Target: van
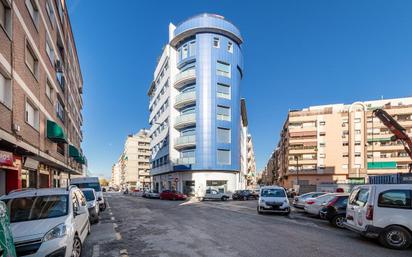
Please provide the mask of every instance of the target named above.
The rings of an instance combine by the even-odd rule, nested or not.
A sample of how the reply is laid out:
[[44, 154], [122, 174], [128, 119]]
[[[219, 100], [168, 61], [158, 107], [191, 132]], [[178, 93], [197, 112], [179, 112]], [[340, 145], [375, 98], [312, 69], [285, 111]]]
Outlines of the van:
[[98, 199], [100, 211], [104, 211], [106, 209], [106, 205], [100, 183], [98, 177], [82, 177], [78, 178], [73, 178], [69, 181], [71, 185], [76, 185], [79, 189], [86, 188], [93, 188], [95, 191]]
[[346, 214], [346, 222], [344, 222], [344, 226], [349, 229], [367, 237], [379, 239], [380, 243], [386, 247], [394, 249], [406, 249], [410, 247], [412, 243], [412, 184], [377, 184], [373, 185], [362, 185], [354, 187], [349, 197]]

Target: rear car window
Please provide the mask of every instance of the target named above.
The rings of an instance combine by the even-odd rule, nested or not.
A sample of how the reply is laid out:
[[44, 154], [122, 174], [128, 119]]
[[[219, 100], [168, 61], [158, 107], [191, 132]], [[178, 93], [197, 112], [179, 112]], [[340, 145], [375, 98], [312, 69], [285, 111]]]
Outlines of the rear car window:
[[95, 197], [93, 191], [89, 190], [86, 190], [82, 191], [84, 195], [85, 196], [87, 201], [91, 201], [95, 200]]
[[261, 196], [264, 197], [286, 197], [284, 190], [280, 189], [262, 189], [262, 191]]
[[390, 208], [405, 208], [409, 209], [412, 208], [411, 195], [411, 191], [409, 190], [388, 190], [379, 194], [378, 201], [378, 205], [379, 207]]
[[94, 183], [71, 183], [72, 185], [76, 185], [77, 187], [81, 189], [82, 188], [93, 188], [96, 192], [100, 192], [101, 190], [101, 188], [100, 183], [96, 182]]
[[10, 211], [10, 222], [19, 222], [42, 219], [58, 217], [67, 215], [68, 211], [68, 195], [49, 195], [47, 196], [41, 196], [27, 197], [15, 198], [4, 200], [7, 206]]
[[350, 197], [350, 204], [362, 207], [364, 207], [367, 203], [369, 196], [369, 189], [363, 188], [352, 193]]

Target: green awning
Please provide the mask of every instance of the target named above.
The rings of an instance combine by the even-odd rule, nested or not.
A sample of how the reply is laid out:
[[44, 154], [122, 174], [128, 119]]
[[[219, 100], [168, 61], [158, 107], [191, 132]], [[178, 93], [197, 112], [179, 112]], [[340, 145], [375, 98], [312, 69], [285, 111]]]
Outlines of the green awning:
[[73, 145], [69, 145], [69, 157], [80, 157], [81, 155], [78, 149]]
[[368, 138], [368, 142], [386, 142], [391, 141], [391, 140], [390, 136], [389, 138]]
[[81, 164], [85, 164], [86, 162], [86, 160], [84, 156], [82, 155], [78, 156], [80, 157], [75, 157], [75, 159], [77, 162]]
[[395, 169], [397, 168], [397, 164], [398, 163], [389, 161], [387, 162], [368, 162], [368, 169]]
[[58, 143], [67, 143], [67, 137], [62, 127], [61, 127], [56, 123], [50, 120], [47, 120], [47, 138], [48, 138], [52, 141]]

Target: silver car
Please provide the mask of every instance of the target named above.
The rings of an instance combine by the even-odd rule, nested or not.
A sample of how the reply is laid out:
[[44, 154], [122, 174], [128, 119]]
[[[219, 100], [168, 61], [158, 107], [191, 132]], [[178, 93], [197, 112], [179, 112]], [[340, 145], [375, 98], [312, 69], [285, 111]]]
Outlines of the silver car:
[[315, 198], [323, 195], [327, 193], [323, 192], [308, 192], [310, 193], [306, 193], [299, 196], [296, 196], [293, 201], [293, 205], [295, 208], [304, 209], [305, 205], [305, 201], [310, 198]]

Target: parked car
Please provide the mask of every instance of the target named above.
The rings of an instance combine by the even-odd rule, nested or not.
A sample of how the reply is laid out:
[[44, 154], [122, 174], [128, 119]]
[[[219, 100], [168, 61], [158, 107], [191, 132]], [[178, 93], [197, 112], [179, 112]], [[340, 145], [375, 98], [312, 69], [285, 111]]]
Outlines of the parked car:
[[98, 177], [82, 177], [78, 178], [74, 178], [70, 180], [70, 185], [75, 185], [79, 188], [93, 188], [95, 191], [98, 198], [99, 205], [100, 211], [104, 211], [106, 208], [106, 203], [104, 199], [103, 194], [100, 183]]
[[316, 216], [318, 216], [320, 215], [320, 211], [324, 206], [327, 203], [334, 197], [336, 196], [336, 193], [328, 193], [323, 195], [322, 195], [315, 198], [308, 198], [305, 202], [305, 204], [304, 209], [306, 213]]
[[344, 228], [343, 224], [346, 218], [346, 209], [349, 195], [347, 194], [339, 194], [334, 197], [321, 209], [320, 213], [320, 217], [327, 220], [333, 225], [336, 227], [340, 228]]
[[367, 237], [378, 238], [380, 243], [386, 247], [394, 249], [408, 249], [412, 244], [412, 184], [376, 184], [374, 185], [366, 185], [356, 186], [352, 191], [349, 197], [347, 208], [345, 227]]
[[257, 206], [257, 211], [260, 215], [263, 212], [273, 212], [286, 214], [290, 214], [290, 207], [286, 192], [284, 188], [276, 186], [265, 186], [260, 189], [260, 194]]
[[295, 208], [304, 209], [305, 203], [305, 201], [309, 198], [315, 198], [320, 196], [326, 194], [325, 192], [311, 192], [309, 193], [303, 194], [299, 196], [296, 196], [293, 201], [293, 205]]
[[4, 202], [0, 201], [0, 252], [0, 256], [16, 256], [15, 248], [13, 240], [12, 232], [11, 231], [9, 217], [8, 213], [7, 208]]
[[220, 200], [225, 201], [229, 199], [230, 199], [230, 197], [227, 193], [221, 192], [218, 191], [218, 190], [211, 188], [210, 188], [206, 190], [205, 194], [202, 198], [201, 200]]
[[95, 191], [93, 188], [83, 188], [81, 190], [85, 197], [87, 202], [87, 205], [89, 213], [89, 219], [92, 224], [98, 223], [99, 221], [99, 214], [100, 210], [99, 205]]
[[143, 195], [143, 197], [151, 199], [156, 199], [160, 198], [160, 194], [159, 193], [152, 190], [148, 191], [145, 191]]
[[57, 256], [63, 256], [67, 257], [76, 256], [80, 256], [82, 252], [82, 246], [87, 236], [90, 232], [89, 213], [87, 209], [87, 202], [82, 192], [76, 186], [71, 186], [67, 188], [36, 189], [13, 191], [6, 195], [1, 197], [0, 200], [5, 202], [10, 212], [10, 223], [17, 254], [19, 256], [29, 255], [32, 257]]
[[232, 199], [235, 200], [248, 200], [252, 199], [256, 200], [260, 197], [251, 190], [238, 190], [232, 195]]
[[159, 198], [162, 200], [186, 200], [187, 198], [188, 197], [184, 194], [180, 192], [173, 190], [165, 190], [161, 192]]

